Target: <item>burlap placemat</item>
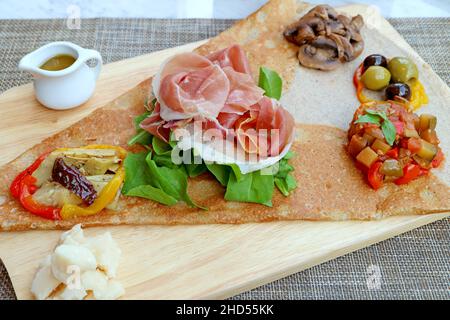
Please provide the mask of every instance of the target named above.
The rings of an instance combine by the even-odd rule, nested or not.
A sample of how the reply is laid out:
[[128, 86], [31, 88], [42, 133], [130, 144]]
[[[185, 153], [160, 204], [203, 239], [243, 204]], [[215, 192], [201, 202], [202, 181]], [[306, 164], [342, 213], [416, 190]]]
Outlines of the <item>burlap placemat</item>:
[[[445, 219], [301, 272], [234, 297], [236, 299], [450, 299], [450, 226], [449, 219]], [[211, 37], [230, 26], [233, 20], [197, 20], [113, 19], [87, 19], [82, 21], [80, 30], [68, 30], [64, 20], [0, 20], [0, 92], [30, 81], [30, 76], [17, 70], [17, 63], [22, 56], [45, 43], [60, 40], [72, 41], [84, 47], [93, 48], [100, 51], [106, 63], [123, 59]], [[390, 22], [448, 84], [450, 80], [450, 72], [448, 62], [450, 58], [450, 19], [391, 19]], [[0, 299], [14, 299], [14, 294], [4, 268], [0, 265]]]

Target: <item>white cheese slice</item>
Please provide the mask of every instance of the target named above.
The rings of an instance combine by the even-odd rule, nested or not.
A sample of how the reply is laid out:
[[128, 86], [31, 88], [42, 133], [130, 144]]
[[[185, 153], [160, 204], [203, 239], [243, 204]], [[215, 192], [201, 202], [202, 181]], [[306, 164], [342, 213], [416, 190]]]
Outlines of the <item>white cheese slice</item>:
[[[245, 174], [267, 168], [279, 162], [288, 152], [292, 144], [294, 137], [294, 133], [289, 142], [284, 148], [280, 154], [276, 156], [257, 159], [255, 154], [252, 159], [242, 148], [236, 148], [234, 141], [223, 139], [216, 139], [209, 141], [204, 137], [201, 129], [195, 128], [195, 124], [189, 124], [184, 128], [175, 130], [174, 133], [178, 141], [177, 146], [179, 149], [184, 151], [194, 149], [194, 152], [202, 158], [206, 162], [221, 164], [234, 164], [238, 166], [242, 174]], [[175, 148], [171, 156], [176, 156], [177, 151]]]
[[69, 300], [83, 300], [87, 293], [85, 289], [81, 287], [79, 288], [73, 288], [65, 287], [63, 291], [54, 297], [54, 299]]
[[121, 251], [117, 244], [113, 239], [110, 232], [103, 233], [104, 234], [88, 239], [85, 245], [94, 255], [96, 259], [98, 268], [102, 270], [111, 278], [116, 277], [118, 267], [121, 254]]
[[59, 286], [61, 282], [53, 276], [52, 270], [50, 262], [51, 260], [49, 255], [42, 261], [40, 267], [37, 272], [32, 282], [31, 291], [35, 297], [39, 300], [43, 300], [49, 297], [52, 292]]
[[63, 283], [67, 283], [66, 282], [68, 278], [76, 273], [80, 274], [85, 271], [92, 270], [96, 270], [97, 264], [96, 259], [92, 252], [88, 248], [76, 245], [70, 245], [62, 244], [57, 247], [52, 257], [52, 271], [54, 276]]
[[80, 224], [62, 234], [59, 243], [53, 254], [49, 255], [39, 263], [39, 268], [33, 280], [31, 291], [37, 299], [75, 300], [90, 299], [116, 299], [124, 294], [125, 290], [119, 282], [113, 279], [117, 273], [121, 251], [109, 232], [91, 238], [85, 236]]
[[64, 232], [61, 236], [60, 240], [60, 244], [74, 245], [78, 245], [82, 244], [86, 242], [86, 238], [84, 237], [84, 233], [81, 227], [81, 224], [76, 224], [71, 230]]

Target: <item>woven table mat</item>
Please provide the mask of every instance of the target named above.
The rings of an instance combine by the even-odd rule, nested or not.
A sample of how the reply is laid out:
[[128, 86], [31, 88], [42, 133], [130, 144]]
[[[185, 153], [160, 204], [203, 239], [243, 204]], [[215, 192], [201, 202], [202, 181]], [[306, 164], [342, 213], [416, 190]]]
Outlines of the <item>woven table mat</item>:
[[[320, 265], [233, 297], [233, 299], [450, 299], [450, 219], [445, 219], [349, 254]], [[83, 19], [79, 30], [71, 30], [66, 27], [65, 20], [0, 20], [0, 93], [15, 86], [27, 83], [31, 80], [29, 75], [17, 70], [17, 64], [22, 56], [48, 42], [62, 40], [74, 42], [83, 47], [93, 48], [101, 52], [105, 63], [111, 62], [211, 37], [229, 27], [235, 21], [231, 20], [182, 19], [178, 20], [136, 19], [102, 19]], [[391, 23], [446, 83], [450, 83], [450, 18], [414, 18], [412, 19], [389, 19]], [[0, 299], [14, 299], [15, 295], [4, 267], [0, 262]]]

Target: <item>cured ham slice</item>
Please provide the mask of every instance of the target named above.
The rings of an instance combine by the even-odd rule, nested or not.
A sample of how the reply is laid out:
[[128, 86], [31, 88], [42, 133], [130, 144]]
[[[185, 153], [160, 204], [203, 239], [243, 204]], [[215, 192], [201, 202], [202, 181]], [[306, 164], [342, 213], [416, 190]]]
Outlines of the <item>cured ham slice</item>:
[[244, 51], [239, 45], [234, 45], [227, 48], [218, 51], [211, 54], [206, 57], [213, 62], [219, 64], [223, 68], [227, 67], [231, 67], [237, 72], [243, 73], [247, 74], [251, 76], [252, 75], [249, 63]]
[[214, 64], [206, 58], [194, 53], [184, 53], [175, 56], [166, 62], [155, 77], [153, 84], [154, 93], [161, 106], [160, 114], [161, 118], [167, 121], [193, 118], [200, 119], [211, 119], [216, 118], [220, 111], [224, 106], [229, 93], [229, 81], [225, 73], [219, 66]]
[[256, 153], [262, 156], [275, 156], [281, 153], [284, 149], [293, 139], [294, 129], [295, 122], [291, 114], [285, 109], [275, 100], [264, 96], [256, 105], [252, 106], [251, 110], [236, 120], [234, 126], [238, 142], [245, 151], [249, 153]]
[[258, 102], [263, 96], [264, 90], [255, 85], [253, 78], [248, 74], [235, 71], [232, 67], [227, 66], [223, 68], [224, 71], [230, 83], [230, 91], [227, 98], [225, 105], [220, 111], [226, 113], [235, 113], [242, 114], [247, 111], [248, 111], [250, 107]]
[[157, 102], [153, 111], [151, 115], [143, 120], [140, 124], [140, 127], [155, 136], [156, 136], [166, 142], [168, 142], [170, 135], [170, 128], [164, 127], [166, 123], [160, 116], [160, 104], [161, 103]]
[[256, 154], [259, 158], [279, 156], [285, 152], [293, 137], [294, 127], [294, 119], [285, 109], [280, 106], [278, 101], [264, 96], [264, 91], [256, 85], [252, 77], [248, 61], [244, 51], [237, 44], [211, 54], [206, 57], [193, 53], [185, 53], [174, 56], [165, 63], [154, 78], [152, 84], [153, 92], [157, 100], [153, 113], [141, 123], [141, 128], [167, 142], [169, 139], [171, 130], [192, 125], [191, 121], [200, 121], [202, 130], [217, 129], [225, 137], [232, 137], [231, 141], [235, 141], [242, 151], [248, 154]]

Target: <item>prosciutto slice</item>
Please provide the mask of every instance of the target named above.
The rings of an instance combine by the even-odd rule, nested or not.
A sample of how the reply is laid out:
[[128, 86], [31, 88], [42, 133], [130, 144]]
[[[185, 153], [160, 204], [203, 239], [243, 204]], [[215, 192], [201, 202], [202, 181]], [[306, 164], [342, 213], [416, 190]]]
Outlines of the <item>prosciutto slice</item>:
[[229, 93], [229, 81], [225, 73], [219, 66], [214, 64], [206, 58], [194, 53], [185, 53], [174, 56], [166, 62], [155, 77], [153, 84], [153, 90], [156, 97], [161, 105], [160, 114], [161, 118], [167, 121], [193, 118], [200, 119], [212, 119], [216, 118], [225, 103]]
[[244, 150], [249, 153], [255, 153], [264, 156], [275, 156], [281, 153], [284, 149], [293, 139], [295, 122], [291, 114], [279, 104], [278, 100], [263, 97], [258, 103], [252, 106], [250, 111], [237, 119], [234, 124], [235, 133], [239, 143]]
[[230, 67], [237, 72], [243, 73], [247, 74], [251, 76], [252, 75], [249, 63], [244, 51], [239, 45], [234, 45], [227, 48], [218, 51], [211, 54], [206, 57], [213, 62], [219, 64], [223, 68]]
[[291, 115], [275, 100], [264, 96], [264, 91], [255, 84], [246, 55], [240, 46], [234, 45], [204, 57], [195, 53], [185, 53], [174, 56], [164, 63], [153, 79], [152, 88], [157, 101], [153, 113], [141, 123], [140, 127], [167, 142], [173, 129], [183, 127], [194, 121], [200, 121], [203, 130], [214, 129], [219, 129], [223, 135], [231, 135], [235, 141], [246, 153], [269, 157], [280, 155], [293, 139], [294, 121]]

